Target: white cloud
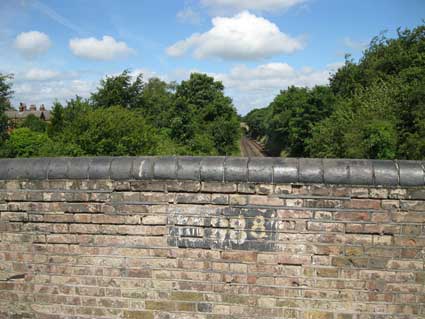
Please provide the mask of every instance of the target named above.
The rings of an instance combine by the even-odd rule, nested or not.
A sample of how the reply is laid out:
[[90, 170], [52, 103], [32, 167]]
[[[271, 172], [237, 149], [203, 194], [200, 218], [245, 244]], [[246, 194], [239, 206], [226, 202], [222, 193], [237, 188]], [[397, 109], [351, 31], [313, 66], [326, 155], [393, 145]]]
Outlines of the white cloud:
[[64, 102], [78, 95], [82, 97], [89, 97], [91, 92], [93, 92], [96, 88], [98, 81], [94, 81], [78, 79], [71, 80], [54, 80], [41, 82], [39, 81], [28, 81], [14, 84], [14, 89], [15, 93], [12, 102], [15, 106], [19, 104], [19, 102], [24, 102], [28, 104], [44, 104], [49, 108], [52, 106], [54, 101], [57, 100], [61, 102]]
[[218, 74], [217, 77], [224, 82], [225, 86], [232, 89], [237, 89], [243, 91], [260, 91], [274, 89], [283, 89], [293, 85], [298, 86], [304, 86], [311, 87], [318, 84], [326, 84], [328, 81], [330, 70], [316, 70], [311, 68], [305, 67], [297, 70], [286, 63], [268, 63], [252, 68], [242, 65], [232, 68], [228, 74]]
[[51, 42], [48, 36], [44, 33], [37, 31], [31, 31], [25, 32], [19, 34], [15, 39], [14, 44], [15, 48], [19, 50], [22, 55], [28, 58], [33, 58], [46, 52], [51, 46]]
[[128, 56], [134, 52], [134, 50], [128, 47], [126, 43], [121, 41], [116, 41], [113, 37], [109, 36], [102, 36], [104, 37], [100, 40], [92, 37], [88, 38], [74, 38], [69, 41], [69, 46], [73, 54], [79, 57], [94, 60], [100, 60], [105, 61]]
[[286, 63], [269, 63], [250, 68], [245, 65], [240, 65], [233, 68], [227, 73], [215, 74], [211, 74], [218, 80], [222, 81], [226, 89], [226, 93], [233, 98], [234, 102], [240, 113], [245, 114], [254, 108], [263, 107], [267, 106], [280, 91], [289, 87], [289, 86], [310, 87], [327, 84], [330, 74], [335, 71], [336, 64], [332, 63], [324, 69], [319, 70], [308, 67], [297, 69]]
[[354, 40], [349, 37], [345, 37], [347, 38], [344, 38], [344, 45], [349, 48], [356, 51], [361, 51], [365, 50], [368, 46], [368, 42], [364, 41], [358, 41]]
[[332, 72], [336, 72], [337, 70], [345, 65], [345, 62], [339, 61], [337, 62], [331, 63], [326, 65], [327, 69]]
[[56, 78], [60, 75], [59, 72], [54, 71], [49, 69], [45, 69], [33, 68], [27, 71], [24, 76], [25, 79], [31, 81], [42, 81], [51, 80]]
[[211, 57], [217, 57], [222, 59], [239, 60], [253, 60], [270, 57], [279, 54], [290, 54], [305, 47], [301, 39], [293, 38], [280, 31], [277, 25], [264, 18], [251, 14], [247, 10], [232, 17], [217, 17], [212, 19], [213, 28], [206, 32], [201, 34], [196, 33], [184, 40], [178, 42], [166, 49], [169, 56], [181, 56], [189, 51], [193, 51], [193, 55], [197, 58], [201, 59]]
[[187, 7], [182, 10], [178, 12], [176, 16], [178, 21], [182, 23], [188, 23], [196, 25], [200, 24], [201, 20], [201, 16], [200, 16], [199, 12], [198, 12], [194, 10], [190, 7]]
[[306, 2], [306, 0], [202, 0], [201, 2], [203, 5], [213, 9], [214, 12], [219, 13], [241, 11], [245, 10], [262, 11], [266, 11], [270, 12], [274, 11], [279, 10], [283, 11], [300, 4]]
[[79, 77], [79, 73], [74, 71], [65, 72], [61, 72], [49, 69], [36, 68], [32, 68], [24, 72], [19, 72], [16, 76], [16, 82], [31, 81], [36, 81], [40, 82], [45, 81], [62, 80], [66, 80], [75, 79]]

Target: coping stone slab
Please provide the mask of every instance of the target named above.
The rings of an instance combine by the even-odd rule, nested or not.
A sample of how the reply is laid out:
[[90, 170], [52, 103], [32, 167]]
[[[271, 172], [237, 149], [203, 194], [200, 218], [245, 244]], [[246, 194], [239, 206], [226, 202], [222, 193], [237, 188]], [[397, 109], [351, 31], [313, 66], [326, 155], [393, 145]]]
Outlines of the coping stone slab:
[[223, 182], [224, 180], [224, 165], [225, 157], [204, 157], [201, 161], [201, 180], [204, 181], [219, 181]]
[[255, 183], [273, 183], [273, 168], [274, 158], [265, 158], [255, 157], [249, 159], [248, 166], [248, 181]]
[[89, 179], [109, 179], [110, 177], [110, 172], [111, 162], [113, 158], [114, 157], [95, 157], [91, 159], [89, 167]]
[[374, 184], [377, 185], [389, 186], [390, 185], [399, 185], [399, 172], [395, 162], [390, 160], [373, 160], [372, 162], [374, 174]]
[[398, 164], [399, 167], [400, 185], [405, 186], [410, 186], [425, 185], [425, 175], [424, 168], [421, 163], [422, 162], [416, 161], [399, 161]]
[[323, 164], [322, 159], [317, 159], [303, 158], [299, 160], [299, 182], [306, 183], [324, 183], [323, 168]]

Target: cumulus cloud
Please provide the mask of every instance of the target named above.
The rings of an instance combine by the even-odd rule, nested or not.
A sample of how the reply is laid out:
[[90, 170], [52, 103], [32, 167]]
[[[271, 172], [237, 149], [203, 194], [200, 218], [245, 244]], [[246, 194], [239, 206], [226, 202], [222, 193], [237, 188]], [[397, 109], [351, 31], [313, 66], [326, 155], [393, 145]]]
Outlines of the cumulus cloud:
[[329, 71], [334, 72], [338, 71], [337, 70], [345, 65], [345, 62], [341, 61], [337, 61], [339, 62], [334, 62], [326, 65], [326, 67]]
[[25, 71], [26, 72], [21, 72], [16, 75], [16, 81], [20, 82], [27, 81], [38, 81], [38, 82], [58, 80], [68, 80], [77, 78], [79, 75], [79, 73], [74, 71], [64, 72], [55, 71], [55, 70], [39, 68], [35, 67], [36, 68], [31, 68]]
[[221, 13], [226, 12], [231, 12], [247, 10], [260, 11], [265, 11], [272, 12], [279, 10], [284, 11], [290, 8], [306, 2], [306, 0], [202, 0], [201, 3], [205, 6], [209, 7], [215, 12]]
[[242, 65], [232, 68], [228, 74], [218, 74], [218, 78], [223, 81], [226, 87], [233, 88], [243, 91], [260, 91], [274, 89], [283, 89], [293, 85], [296, 86], [304, 86], [311, 87], [318, 84], [326, 84], [328, 81], [330, 70], [317, 70], [306, 67], [300, 69], [296, 69], [286, 63], [268, 63], [252, 68]]
[[286, 63], [268, 63], [251, 68], [244, 65], [240, 65], [233, 68], [227, 73], [212, 74], [217, 80], [221, 80], [226, 88], [226, 93], [232, 97], [240, 113], [245, 114], [254, 108], [263, 107], [267, 106], [280, 91], [290, 86], [310, 87], [327, 84], [329, 80], [330, 73], [334, 72], [337, 67], [337, 63], [332, 63], [325, 68], [320, 70], [308, 67], [305, 67], [297, 69]]
[[24, 76], [24, 79], [31, 81], [42, 81], [51, 80], [59, 77], [59, 72], [48, 69], [32, 68], [27, 71]]
[[199, 13], [190, 7], [187, 7], [182, 10], [178, 12], [176, 16], [178, 21], [182, 23], [188, 23], [196, 25], [200, 24], [201, 20], [201, 17]]
[[344, 38], [344, 45], [349, 48], [356, 51], [361, 51], [365, 50], [368, 46], [368, 42], [364, 41], [358, 41], [354, 40], [349, 37], [345, 37], [347, 38]]
[[51, 46], [51, 42], [48, 36], [44, 33], [37, 31], [30, 31], [21, 33], [15, 38], [14, 45], [17, 50], [26, 58], [33, 58], [46, 52]]
[[12, 102], [14, 105], [18, 105], [20, 101], [29, 104], [45, 104], [47, 108], [52, 106], [54, 101], [56, 100], [63, 102], [72, 98], [75, 98], [76, 95], [83, 97], [89, 97], [91, 92], [92, 92], [96, 89], [97, 81], [93, 81], [78, 79], [71, 80], [66, 80], [34, 81], [28, 81], [14, 84], [14, 89], [15, 93]]
[[74, 38], [69, 41], [69, 46], [73, 54], [79, 57], [88, 59], [92, 60], [96, 60], [105, 61], [125, 57], [135, 52], [134, 50], [128, 47], [126, 43], [121, 41], [116, 41], [113, 37], [109, 36], [104, 36], [100, 40], [92, 37], [88, 38]]
[[304, 46], [303, 40], [299, 38], [293, 38], [279, 30], [278, 26], [266, 19], [245, 11], [232, 17], [217, 17], [212, 20], [213, 27], [208, 31], [201, 34], [197, 33], [184, 40], [178, 42], [166, 49], [169, 56], [181, 56], [189, 51], [193, 51], [193, 55], [199, 59], [211, 57], [217, 57], [222, 59], [237, 60], [253, 60], [270, 57], [279, 54], [290, 54], [302, 49]]

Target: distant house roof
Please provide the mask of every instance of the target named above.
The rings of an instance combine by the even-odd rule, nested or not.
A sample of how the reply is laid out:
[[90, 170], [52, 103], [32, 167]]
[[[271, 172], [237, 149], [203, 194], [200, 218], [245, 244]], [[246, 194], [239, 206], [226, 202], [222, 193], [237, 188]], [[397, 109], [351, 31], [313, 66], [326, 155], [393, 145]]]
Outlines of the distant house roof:
[[50, 119], [50, 111], [46, 110], [42, 111], [36, 110], [38, 111], [25, 110], [27, 111], [22, 111], [8, 110], [10, 111], [5, 111], [6, 116], [10, 119], [23, 119], [27, 117], [27, 116], [31, 114], [39, 118], [43, 118], [44, 115], [44, 120], [49, 121]]

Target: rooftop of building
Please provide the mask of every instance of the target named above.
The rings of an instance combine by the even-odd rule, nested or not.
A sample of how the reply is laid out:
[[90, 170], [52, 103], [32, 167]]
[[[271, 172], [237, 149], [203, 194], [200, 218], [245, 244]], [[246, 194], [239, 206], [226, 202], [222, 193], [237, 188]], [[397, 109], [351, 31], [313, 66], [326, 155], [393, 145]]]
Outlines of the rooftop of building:
[[50, 119], [50, 111], [45, 108], [44, 104], [41, 104], [37, 110], [37, 105], [33, 104], [32, 103], [28, 109], [26, 104], [21, 102], [18, 108], [18, 110], [7, 110], [5, 113], [8, 118], [13, 119], [21, 119], [25, 118], [30, 115], [33, 115], [39, 118], [41, 118], [47, 121]]

